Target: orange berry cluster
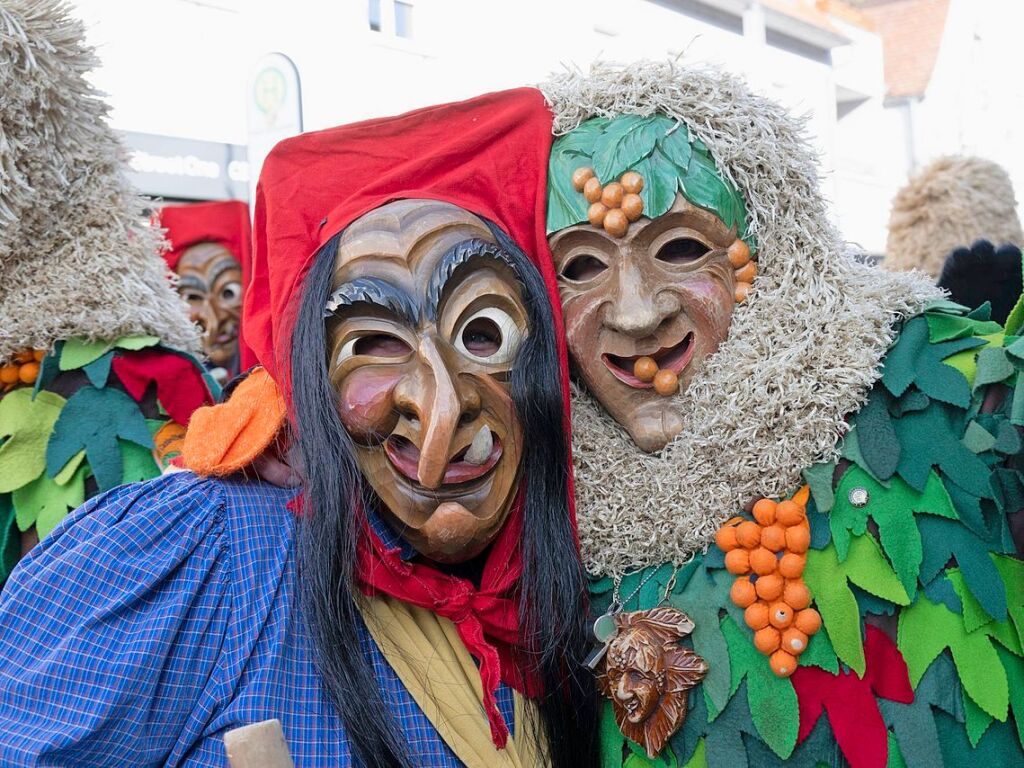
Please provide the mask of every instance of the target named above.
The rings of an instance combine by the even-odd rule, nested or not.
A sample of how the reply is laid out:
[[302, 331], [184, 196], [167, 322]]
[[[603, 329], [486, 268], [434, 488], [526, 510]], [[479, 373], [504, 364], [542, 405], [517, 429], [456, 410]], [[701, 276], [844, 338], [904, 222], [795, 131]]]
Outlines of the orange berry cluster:
[[14, 355], [11, 363], [0, 366], [0, 387], [4, 393], [9, 391], [20, 384], [25, 385], [30, 385], [34, 384], [39, 373], [40, 363], [46, 355], [45, 350], [25, 350]]
[[736, 239], [727, 250], [727, 254], [734, 271], [736, 281], [734, 289], [734, 297], [737, 304], [745, 301], [751, 289], [753, 280], [757, 274], [757, 265], [751, 254], [749, 247], [742, 239]]
[[618, 181], [602, 186], [591, 167], [582, 167], [575, 170], [572, 175], [572, 182], [575, 189], [583, 194], [586, 200], [591, 204], [588, 210], [588, 220], [594, 227], [603, 227], [608, 234], [614, 237], [621, 237], [627, 232], [629, 223], [638, 220], [643, 212], [643, 201], [639, 194], [644, 185], [643, 177], [635, 171], [629, 171], [623, 174]]
[[809, 638], [821, 628], [821, 618], [817, 611], [809, 607], [811, 594], [802, 577], [806, 562], [806, 553], [810, 543], [810, 533], [804, 505], [795, 499], [778, 502], [762, 498], [752, 507], [756, 522], [735, 517], [725, 523], [716, 534], [716, 544], [726, 553], [725, 564], [728, 571], [737, 577], [730, 591], [731, 600], [745, 611], [745, 622], [754, 632], [754, 644], [759, 651], [769, 657], [770, 667], [778, 677], [788, 677], [796, 670], [798, 657], [807, 647]]

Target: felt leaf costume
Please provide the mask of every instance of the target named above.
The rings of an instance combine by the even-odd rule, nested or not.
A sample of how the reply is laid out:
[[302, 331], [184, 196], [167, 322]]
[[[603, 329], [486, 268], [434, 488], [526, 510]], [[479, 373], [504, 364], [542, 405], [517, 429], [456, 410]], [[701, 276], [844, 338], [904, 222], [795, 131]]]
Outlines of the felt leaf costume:
[[[83, 77], [97, 62], [83, 42], [82, 26], [69, 17], [64, 3], [11, 1], [0, 6], [0, 88], [5, 103], [0, 113], [0, 273], [0, 528], [6, 547], [0, 573], [2, 583], [22, 551], [47, 534], [87, 498], [119, 484], [156, 477], [177, 450], [175, 441], [155, 445], [152, 434], [173, 421], [183, 427], [196, 407], [212, 403], [214, 386], [189, 352], [197, 351], [196, 332], [169, 283], [158, 252], [165, 246], [157, 231], [139, 224], [144, 202], [127, 183], [121, 145], [103, 119], [107, 107]], [[144, 373], [145, 381], [121, 375], [130, 370]]]
[[[564, 172], [583, 165], [615, 173], [652, 160], [644, 179], [665, 177], [689, 200], [726, 222], [742, 214], [747, 241], [756, 241], [758, 271], [748, 297], [735, 307], [727, 336], [670, 404], [682, 426], [658, 453], [642, 453], [582, 382], [573, 389], [574, 451], [581, 539], [596, 616], [621, 599], [621, 611], [641, 611], [665, 602], [685, 610], [697, 626], [687, 641], [711, 667], [705, 680], [690, 692], [688, 718], [652, 766], [810, 765], [893, 766], [1009, 765], [1024, 762], [1017, 690], [1021, 667], [1022, 572], [1009, 520], [1024, 506], [1021, 484], [1020, 311], [1002, 329], [982, 308], [972, 311], [947, 301], [920, 276], [883, 273], [856, 263], [825, 219], [813, 163], [798, 126], [781, 109], [720, 72], [643, 62], [624, 67], [597, 65], [588, 73], [558, 75], [542, 86], [555, 114], [556, 139], [550, 164], [549, 229], [553, 244], [565, 228], [586, 226], [587, 210]], [[755, 553], [727, 560], [711, 539], [717, 528], [735, 515], [748, 520], [754, 500], [791, 498], [805, 482], [809, 487], [803, 578], [822, 625], [786, 676], [775, 675], [759, 636], [765, 620], [734, 603], [755, 600], [754, 591], [730, 593], [734, 573], [750, 573]], [[632, 765], [640, 748], [605, 728], [602, 766]], [[660, 124], [689, 139], [690, 151], [657, 149], [670, 135], [648, 135], [638, 126]], [[645, 218], [669, 211], [664, 202], [644, 208]], [[576, 347], [569, 338], [573, 358], [605, 351]], [[699, 184], [708, 166], [718, 181]]]

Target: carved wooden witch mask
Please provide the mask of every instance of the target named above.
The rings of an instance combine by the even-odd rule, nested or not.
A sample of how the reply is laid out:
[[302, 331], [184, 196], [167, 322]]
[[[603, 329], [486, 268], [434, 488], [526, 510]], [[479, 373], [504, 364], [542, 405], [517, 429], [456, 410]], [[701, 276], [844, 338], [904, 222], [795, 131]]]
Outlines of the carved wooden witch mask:
[[176, 270], [179, 276], [178, 290], [189, 306], [191, 319], [199, 325], [203, 332], [203, 347], [205, 355], [214, 365], [226, 368], [232, 367], [238, 354], [239, 322], [242, 304], [242, 270], [238, 260], [225, 246], [216, 242], [200, 242], [184, 250], [178, 260]]
[[339, 396], [340, 419], [354, 442], [357, 462], [382, 505], [380, 510], [391, 525], [422, 554], [437, 562], [454, 563], [472, 559], [491, 543], [507, 519], [517, 488], [522, 446], [521, 428], [510, 392], [509, 376], [517, 351], [527, 332], [527, 314], [518, 277], [509, 257], [480, 218], [448, 203], [405, 199], [376, 208], [351, 224], [339, 240], [332, 291], [328, 304], [329, 374]]
[[[553, 144], [549, 173], [548, 233], [558, 275], [568, 344], [573, 363], [590, 391], [644, 451], [661, 450], [683, 427], [672, 396], [686, 388], [697, 370], [728, 334], [735, 304], [744, 301], [757, 268], [742, 238], [745, 214], [741, 197], [718, 176], [706, 149], [688, 139], [686, 127], [666, 117], [624, 115], [613, 120], [591, 119]], [[632, 140], [610, 140], [629, 134]]]
[[686, 717], [688, 691], [699, 683], [707, 673], [709, 667], [703, 658], [678, 643], [694, 629], [694, 623], [683, 613], [666, 605], [645, 611], [617, 613], [614, 618], [618, 632], [609, 643], [605, 659], [605, 669], [598, 678], [600, 689], [612, 702], [616, 721], [623, 735], [643, 746], [652, 759], [659, 754], [671, 735], [679, 729]]

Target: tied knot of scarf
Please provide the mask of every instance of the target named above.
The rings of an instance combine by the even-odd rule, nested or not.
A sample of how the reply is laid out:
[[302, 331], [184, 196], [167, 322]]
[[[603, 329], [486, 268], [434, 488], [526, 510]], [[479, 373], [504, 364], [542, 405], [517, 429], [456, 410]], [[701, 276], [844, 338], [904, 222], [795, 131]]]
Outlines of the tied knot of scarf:
[[388, 548], [367, 523], [358, 546], [358, 578], [361, 590], [369, 596], [386, 595], [418, 607], [425, 608], [452, 622], [467, 650], [477, 662], [482, 686], [483, 709], [487, 717], [493, 743], [499, 748], [506, 747], [509, 731], [497, 703], [496, 692], [502, 680], [528, 696], [537, 694], [537, 683], [519, 669], [519, 662], [526, 655], [520, 632], [517, 593], [522, 566], [519, 542], [522, 524], [521, 503], [517, 499], [508, 520], [487, 554], [479, 586], [467, 579], [445, 573], [429, 563], [418, 561], [403, 561], [398, 548]]

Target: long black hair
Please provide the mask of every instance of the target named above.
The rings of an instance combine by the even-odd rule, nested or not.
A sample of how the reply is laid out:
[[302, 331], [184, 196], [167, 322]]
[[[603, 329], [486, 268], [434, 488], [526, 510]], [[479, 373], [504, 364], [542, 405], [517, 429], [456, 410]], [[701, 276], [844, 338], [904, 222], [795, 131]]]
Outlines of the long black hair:
[[[569, 514], [568, 443], [563, 419], [564, 404], [552, 314], [541, 276], [517, 246], [497, 226], [489, 225], [520, 279], [529, 328], [510, 373], [511, 396], [523, 431], [522, 479], [525, 485], [519, 615], [530, 670], [543, 684], [536, 735], [546, 737], [549, 764], [558, 768], [589, 768], [597, 763], [597, 694], [592, 675], [582, 662], [586, 651], [586, 578], [578, 553]], [[301, 598], [324, 686], [343, 720], [354, 756], [365, 766], [411, 768], [403, 738], [384, 704], [373, 670], [360, 648], [358, 601], [362, 600], [355, 578], [357, 540], [364, 532], [354, 511], [369, 504], [369, 493], [354, 458], [353, 447], [337, 412], [337, 394], [329, 380], [324, 307], [330, 292], [340, 234], [321, 247], [308, 276], [292, 337], [291, 372], [297, 444], [305, 466], [305, 510], [298, 529], [298, 561]]]

